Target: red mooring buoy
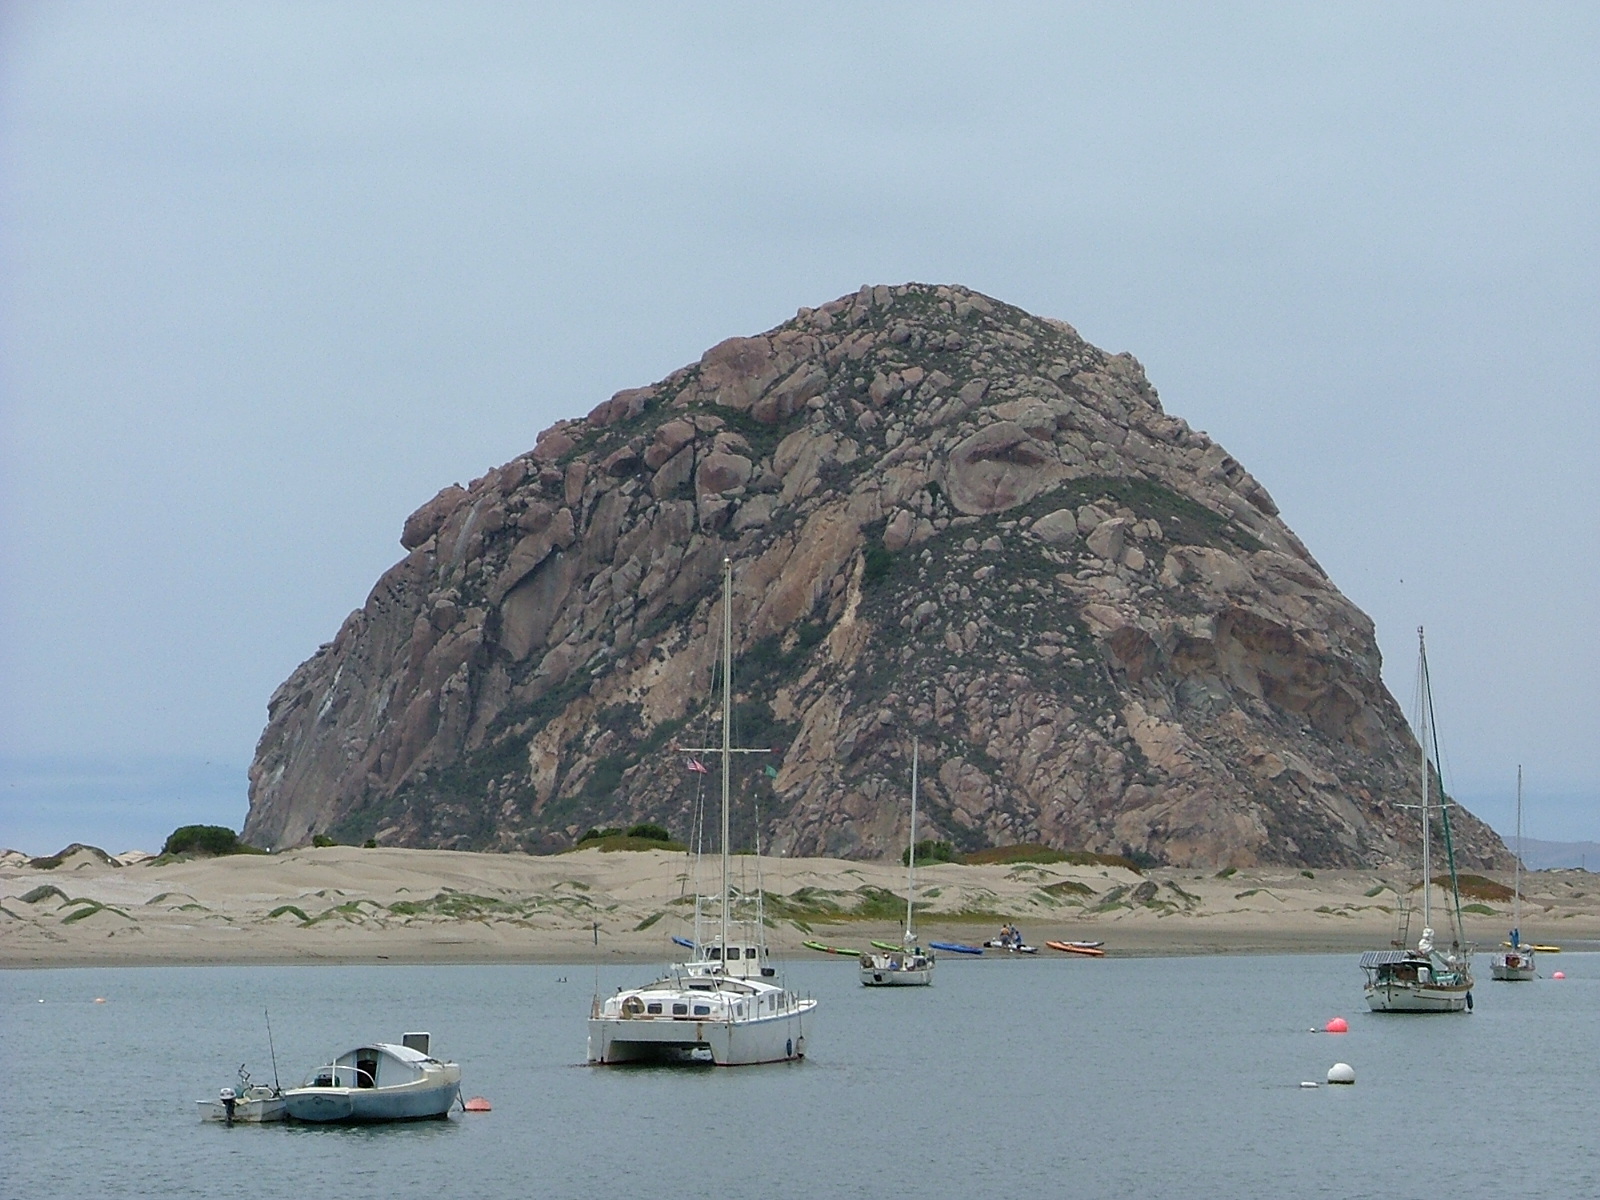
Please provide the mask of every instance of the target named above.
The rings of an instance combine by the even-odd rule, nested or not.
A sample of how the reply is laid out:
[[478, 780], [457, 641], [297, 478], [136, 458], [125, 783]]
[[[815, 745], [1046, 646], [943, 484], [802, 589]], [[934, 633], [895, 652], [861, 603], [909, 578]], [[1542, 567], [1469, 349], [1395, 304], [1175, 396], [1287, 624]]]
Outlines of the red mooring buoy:
[[1552, 978], [1559, 980], [1564, 980], [1566, 977], [1564, 971], [1559, 971], [1554, 972]]
[[469, 1112], [491, 1112], [491, 1106], [488, 1100], [482, 1097], [474, 1097], [464, 1102], [464, 1111]]
[[1334, 1017], [1327, 1022], [1324, 1028], [1325, 1032], [1333, 1034], [1342, 1034], [1347, 1033], [1349, 1028], [1348, 1023], [1345, 1018], [1339, 1017]]

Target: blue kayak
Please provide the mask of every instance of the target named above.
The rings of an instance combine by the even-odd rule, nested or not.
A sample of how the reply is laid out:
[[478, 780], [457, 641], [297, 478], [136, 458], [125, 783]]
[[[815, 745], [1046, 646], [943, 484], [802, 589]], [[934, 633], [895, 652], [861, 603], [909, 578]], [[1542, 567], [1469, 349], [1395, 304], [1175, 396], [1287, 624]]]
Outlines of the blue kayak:
[[691, 940], [677, 935], [673, 935], [671, 940], [679, 946], [691, 949], [695, 949], [695, 943]]
[[930, 942], [929, 944], [933, 949], [950, 952], [974, 955], [982, 955], [984, 950], [980, 947], [954, 943]]

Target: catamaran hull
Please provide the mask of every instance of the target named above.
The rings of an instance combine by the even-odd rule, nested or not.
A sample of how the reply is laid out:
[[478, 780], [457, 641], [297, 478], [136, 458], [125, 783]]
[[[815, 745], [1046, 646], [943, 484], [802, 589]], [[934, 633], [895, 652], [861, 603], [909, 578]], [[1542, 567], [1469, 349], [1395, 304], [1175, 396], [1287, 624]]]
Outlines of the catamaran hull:
[[751, 1065], [798, 1060], [804, 1057], [810, 1009], [754, 1020], [732, 1021], [594, 1017], [589, 1020], [588, 1061], [596, 1065], [647, 1062], [704, 1062], [720, 1066]]
[[1374, 1012], [1438, 1013], [1467, 1011], [1470, 1001], [1470, 989], [1466, 987], [1446, 987], [1399, 982], [1367, 984], [1365, 995], [1370, 1010]]

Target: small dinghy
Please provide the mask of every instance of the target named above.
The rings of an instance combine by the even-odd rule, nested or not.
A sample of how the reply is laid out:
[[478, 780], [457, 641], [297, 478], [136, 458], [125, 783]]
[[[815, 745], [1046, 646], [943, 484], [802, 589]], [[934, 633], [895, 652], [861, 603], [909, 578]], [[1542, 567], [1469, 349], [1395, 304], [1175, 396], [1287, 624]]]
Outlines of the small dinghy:
[[354, 1048], [314, 1071], [305, 1085], [282, 1093], [289, 1119], [317, 1123], [364, 1123], [444, 1118], [459, 1097], [461, 1074], [460, 1065], [431, 1057], [429, 1033], [406, 1033], [401, 1044], [375, 1043]]
[[984, 944], [987, 948], [1001, 949], [1011, 953], [1036, 954], [1037, 948], [1025, 943], [1019, 929], [1010, 923], [1002, 927], [998, 937], [987, 940]]
[[236, 1087], [222, 1087], [216, 1099], [197, 1101], [201, 1121], [215, 1121], [230, 1125], [237, 1122], [262, 1123], [281, 1121], [285, 1119], [285, 1104], [281, 1093], [277, 1087], [252, 1083], [248, 1072], [242, 1063], [238, 1072], [240, 1084]]
[[990, 939], [983, 944], [988, 948], [1004, 950], [1009, 953], [1035, 954], [1039, 951], [1037, 947], [1024, 943], [1011, 943], [1002, 941], [998, 939]]

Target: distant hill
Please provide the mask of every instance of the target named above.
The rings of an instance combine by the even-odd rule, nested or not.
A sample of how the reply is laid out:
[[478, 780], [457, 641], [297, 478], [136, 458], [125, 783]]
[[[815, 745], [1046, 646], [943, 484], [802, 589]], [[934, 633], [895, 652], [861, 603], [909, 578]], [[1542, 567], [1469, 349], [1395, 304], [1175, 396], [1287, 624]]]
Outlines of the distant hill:
[[[1526, 867], [1533, 870], [1572, 868], [1581, 868], [1600, 872], [1600, 842], [1590, 841], [1568, 842], [1546, 841], [1529, 838], [1523, 838], [1523, 860]], [[1514, 845], [1514, 840], [1507, 838], [1508, 845]]]
[[[912, 741], [921, 739], [922, 834], [964, 851], [1029, 842], [1186, 866], [1366, 866], [1418, 858], [1414, 738], [1382, 678], [1372, 621], [1338, 591], [1250, 472], [1204, 433], [1165, 411], [1136, 359], [1090, 346], [1072, 328], [955, 286], [865, 287], [758, 336], [729, 338], [683, 369], [544, 431], [533, 449], [467, 485], [447, 487], [403, 523], [404, 558], [378, 581], [364, 606], [275, 692], [253, 766], [246, 840], [270, 848], [305, 844], [317, 834], [382, 845], [542, 852], [571, 845], [585, 828], [653, 822], [688, 840], [704, 776], [675, 747], [715, 745], [722, 559], [733, 560], [737, 744], [772, 749], [739, 765], [736, 843], [786, 855], [897, 856], [905, 845]], [[1492, 830], [1458, 808], [1454, 850], [1463, 866], [1510, 868], [1513, 860]]]

